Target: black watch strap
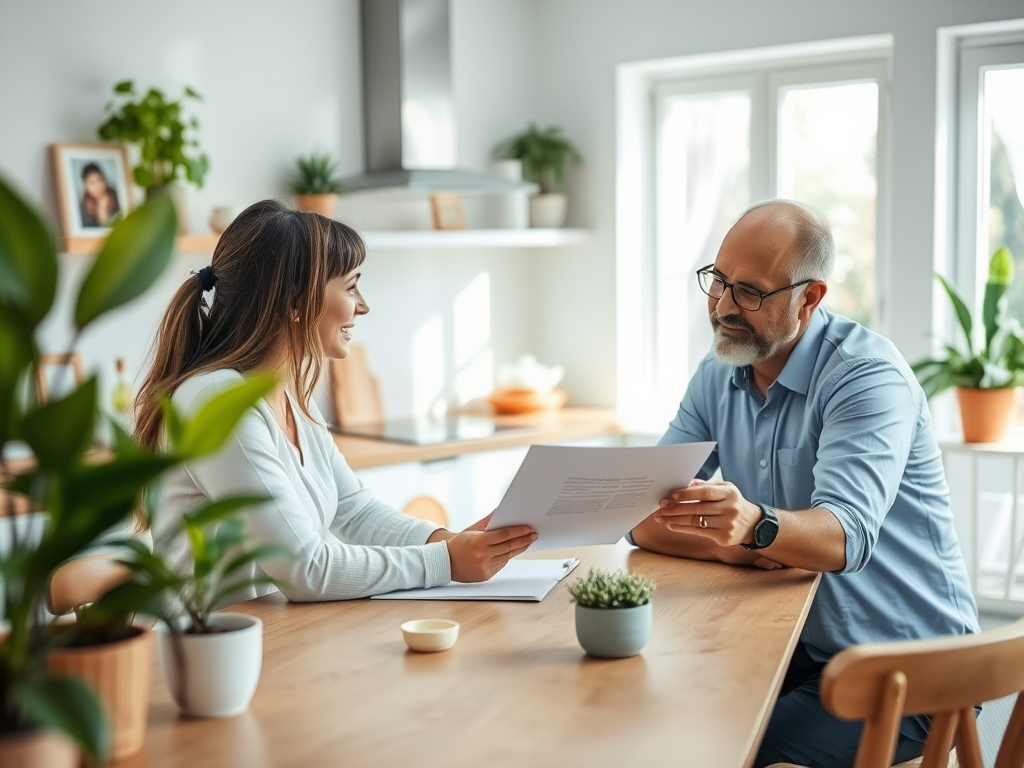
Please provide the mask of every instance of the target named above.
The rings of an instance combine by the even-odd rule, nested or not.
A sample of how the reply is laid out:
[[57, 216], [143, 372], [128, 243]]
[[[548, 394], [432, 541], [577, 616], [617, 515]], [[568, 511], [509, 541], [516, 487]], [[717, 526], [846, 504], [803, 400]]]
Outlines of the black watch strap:
[[761, 520], [755, 525], [753, 532], [753, 540], [751, 544], [742, 544], [747, 550], [759, 550], [769, 547], [775, 540], [778, 534], [779, 527], [778, 517], [773, 507], [763, 504], [758, 504], [762, 512]]

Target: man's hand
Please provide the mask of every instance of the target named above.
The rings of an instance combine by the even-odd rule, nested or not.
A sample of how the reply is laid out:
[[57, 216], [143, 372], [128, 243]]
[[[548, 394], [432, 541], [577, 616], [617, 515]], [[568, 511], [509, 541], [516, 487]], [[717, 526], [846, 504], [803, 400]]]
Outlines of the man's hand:
[[668, 498], [662, 500], [659, 508], [654, 515], [655, 521], [663, 525], [670, 531], [701, 536], [723, 547], [730, 547], [751, 543], [753, 539], [753, 529], [760, 520], [762, 515], [760, 507], [746, 500], [733, 483], [721, 481], [703, 481], [695, 480], [686, 488], [673, 491]]

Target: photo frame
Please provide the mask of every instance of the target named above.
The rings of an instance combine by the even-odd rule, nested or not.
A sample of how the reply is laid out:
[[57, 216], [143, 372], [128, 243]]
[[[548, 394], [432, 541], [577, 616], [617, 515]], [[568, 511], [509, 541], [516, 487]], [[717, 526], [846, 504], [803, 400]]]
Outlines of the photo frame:
[[466, 215], [461, 195], [453, 192], [435, 192], [430, 195], [431, 212], [434, 229], [439, 230], [462, 230], [467, 228]]
[[103, 237], [112, 224], [130, 211], [132, 190], [128, 173], [128, 155], [124, 145], [105, 143], [59, 143], [51, 146], [51, 156], [62, 231], [66, 238]]

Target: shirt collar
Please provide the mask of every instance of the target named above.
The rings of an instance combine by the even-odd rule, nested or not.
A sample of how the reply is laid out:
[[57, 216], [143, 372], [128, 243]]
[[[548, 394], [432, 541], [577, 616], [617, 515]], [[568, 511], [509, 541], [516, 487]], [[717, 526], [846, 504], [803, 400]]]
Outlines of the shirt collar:
[[[808, 326], [794, 348], [777, 380], [778, 383], [790, 390], [806, 396], [808, 392], [812, 373], [825, 332], [828, 316], [825, 310], [819, 306], [812, 316]], [[734, 368], [731, 382], [733, 386], [748, 391], [753, 387], [753, 379], [750, 366], [739, 366]]]
[[828, 316], [824, 308], [818, 307], [813, 314], [807, 327], [791, 353], [777, 380], [781, 385], [792, 391], [806, 396], [809, 389], [810, 381], [825, 333]]

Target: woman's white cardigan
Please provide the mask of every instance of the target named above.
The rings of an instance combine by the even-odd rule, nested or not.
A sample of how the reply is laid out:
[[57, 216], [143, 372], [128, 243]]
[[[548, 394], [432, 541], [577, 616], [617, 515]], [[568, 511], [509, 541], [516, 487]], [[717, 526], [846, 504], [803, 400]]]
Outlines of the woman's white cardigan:
[[[358, 598], [394, 590], [447, 584], [451, 577], [446, 543], [424, 543], [438, 525], [411, 517], [377, 500], [347, 465], [314, 404], [310, 407], [317, 423], [310, 422], [292, 402], [301, 452], [288, 440], [267, 402], [263, 400], [245, 415], [228, 443], [215, 455], [174, 469], [161, 480], [154, 517], [154, 545], [176, 569], [191, 567], [191, 554], [185, 537], [170, 535], [185, 513], [210, 500], [245, 494], [273, 496], [273, 501], [248, 510], [244, 515], [249, 545], [278, 544], [294, 553], [290, 560], [269, 559], [248, 567], [249, 576], [268, 575], [282, 582], [281, 591], [293, 601], [316, 601]], [[193, 414], [208, 398], [243, 379], [234, 370], [220, 370], [191, 377], [173, 395], [174, 406], [185, 414]], [[239, 602], [274, 590], [265, 586], [236, 595]]]

